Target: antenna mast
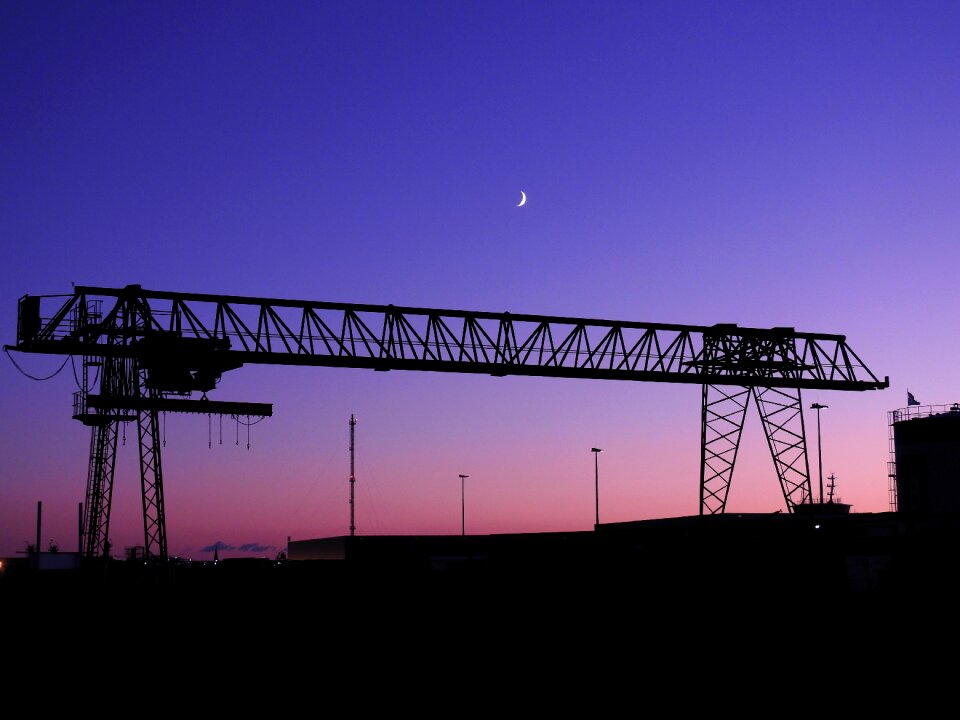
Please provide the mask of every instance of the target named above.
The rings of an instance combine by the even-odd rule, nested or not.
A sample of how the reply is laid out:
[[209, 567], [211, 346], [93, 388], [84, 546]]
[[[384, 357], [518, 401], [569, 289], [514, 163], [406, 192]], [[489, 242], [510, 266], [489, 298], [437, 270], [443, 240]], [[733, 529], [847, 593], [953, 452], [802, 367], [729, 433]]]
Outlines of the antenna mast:
[[355, 475], [355, 428], [357, 421], [352, 413], [349, 421], [350, 433], [350, 475], [349, 479], [350, 485], [350, 536], [355, 536], [355, 484], [356, 480]]

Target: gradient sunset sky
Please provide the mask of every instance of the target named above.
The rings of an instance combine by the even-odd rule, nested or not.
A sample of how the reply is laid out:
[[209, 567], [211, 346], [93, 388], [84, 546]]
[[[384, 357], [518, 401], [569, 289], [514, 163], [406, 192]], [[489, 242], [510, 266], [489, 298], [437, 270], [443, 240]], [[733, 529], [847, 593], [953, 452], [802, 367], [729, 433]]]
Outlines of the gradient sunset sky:
[[[808, 392], [804, 403], [823, 402], [824, 472], [837, 474], [839, 495], [861, 513], [888, 510], [886, 411], [904, 406], [908, 387], [922, 403], [960, 402], [960, 236], [960, 4], [953, 2], [512, 2], [11, 2], [0, 4], [0, 342], [15, 342], [17, 299], [24, 294], [67, 293], [76, 284], [449, 308], [709, 325], [722, 323], [840, 333], [891, 389], [864, 394]], [[460, 473], [466, 473], [468, 533], [589, 529], [593, 522], [593, 446], [605, 448], [599, 462], [602, 522], [696, 514], [698, 508], [700, 393], [698, 386], [332, 369], [252, 366], [227, 374], [212, 399], [273, 402], [275, 415], [239, 438], [229, 419], [208, 449], [207, 417], [168, 416], [163, 454], [170, 552], [199, 559], [214, 541], [271, 555], [294, 540], [348, 532], [348, 417], [357, 414], [359, 534], [460, 532]], [[0, 373], [0, 555], [21, 551], [34, 536], [36, 500], [44, 500], [44, 541], [76, 549], [76, 510], [86, 481], [89, 430], [70, 418], [74, 381], [69, 368], [48, 383], [28, 381], [3, 357]], [[755, 408], [751, 407], [727, 511], [769, 512], [784, 506]], [[111, 537], [116, 548], [143, 543], [135, 430], [130, 426], [118, 460]], [[63, 358], [19, 355], [21, 366], [38, 376], [54, 372]]]

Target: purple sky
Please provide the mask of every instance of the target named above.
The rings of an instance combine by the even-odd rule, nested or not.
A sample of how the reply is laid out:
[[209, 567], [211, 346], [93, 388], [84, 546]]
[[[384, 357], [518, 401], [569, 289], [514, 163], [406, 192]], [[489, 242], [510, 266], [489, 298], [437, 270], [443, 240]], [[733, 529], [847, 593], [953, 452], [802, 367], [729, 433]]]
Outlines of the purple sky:
[[[823, 413], [824, 471], [838, 476], [838, 493], [858, 511], [887, 510], [886, 411], [905, 405], [907, 387], [925, 404], [960, 400], [957, 335], [960, 204], [960, 7], [956, 2], [666, 2], [578, 3], [550, 2], [0, 3], [0, 288], [0, 340], [14, 342], [19, 295], [70, 292], [70, 283], [329, 300], [700, 324], [724, 323], [842, 333], [891, 390], [865, 394], [807, 393], [803, 400], [831, 405]], [[358, 414], [358, 531], [365, 534], [459, 532], [459, 473], [467, 473], [467, 532], [587, 529], [593, 522], [593, 458], [589, 447], [599, 445], [602, 521], [694, 514], [698, 508], [699, 388], [695, 386], [250, 366], [225, 377], [215, 398], [274, 402], [275, 417], [253, 428], [250, 451], [229, 422], [209, 450], [206, 417], [169, 416], [163, 448], [170, 552], [196, 557], [212, 542], [283, 547], [286, 540], [347, 532], [348, 415]], [[36, 500], [44, 500], [45, 538], [73, 550], [86, 473], [89, 431], [69, 417], [73, 380], [68, 370], [46, 384], [26, 380], [4, 357], [0, 371], [0, 554], [14, 554], [33, 538]], [[729, 511], [772, 511], [784, 505], [756, 413], [751, 410], [729, 502]], [[118, 462], [111, 536], [115, 547], [143, 543], [133, 427]], [[19, 356], [22, 366], [40, 376], [56, 370], [60, 357]]]

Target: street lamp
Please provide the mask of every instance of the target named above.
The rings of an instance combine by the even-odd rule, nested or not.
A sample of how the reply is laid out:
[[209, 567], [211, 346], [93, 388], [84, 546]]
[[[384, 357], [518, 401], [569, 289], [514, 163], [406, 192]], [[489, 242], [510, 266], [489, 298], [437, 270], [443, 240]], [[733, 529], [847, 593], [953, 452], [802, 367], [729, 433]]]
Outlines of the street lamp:
[[598, 470], [598, 456], [603, 450], [595, 447], [590, 449], [594, 453], [595, 459], [595, 508], [596, 512], [595, 519], [595, 527], [599, 525], [599, 493]]
[[462, 521], [462, 536], [465, 535], [465, 503], [464, 484], [464, 480], [469, 476], [464, 474], [460, 474], [459, 477], [461, 481], [461, 499]]
[[819, 474], [819, 492], [820, 504], [823, 504], [823, 486], [822, 463], [822, 450], [821, 435], [820, 414], [820, 410], [830, 407], [816, 402], [809, 406], [817, 411], [818, 458]]

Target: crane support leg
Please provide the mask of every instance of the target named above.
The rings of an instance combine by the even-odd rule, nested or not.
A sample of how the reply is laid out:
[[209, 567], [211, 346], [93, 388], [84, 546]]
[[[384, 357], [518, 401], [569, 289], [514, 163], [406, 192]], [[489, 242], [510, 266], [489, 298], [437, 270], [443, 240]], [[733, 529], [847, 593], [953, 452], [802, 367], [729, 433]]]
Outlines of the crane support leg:
[[751, 392], [748, 387], [704, 385], [702, 396], [700, 495], [700, 515], [716, 514], [724, 512], [738, 450], [746, 412]]
[[[137, 417], [139, 442], [144, 528], [144, 559], [155, 559], [167, 561], [167, 545], [163, 491], [158, 412], [153, 409], [139, 411]], [[157, 392], [145, 388], [146, 370], [139, 370], [141, 393], [153, 398]]]
[[99, 558], [109, 555], [108, 536], [119, 422], [111, 419], [91, 428], [91, 443], [87, 484], [85, 498], [83, 528], [83, 556], [89, 558]]
[[792, 513], [795, 506], [811, 501], [811, 487], [809, 466], [805, 438], [805, 430], [800, 389], [760, 387], [755, 387], [753, 391], [788, 511]]

